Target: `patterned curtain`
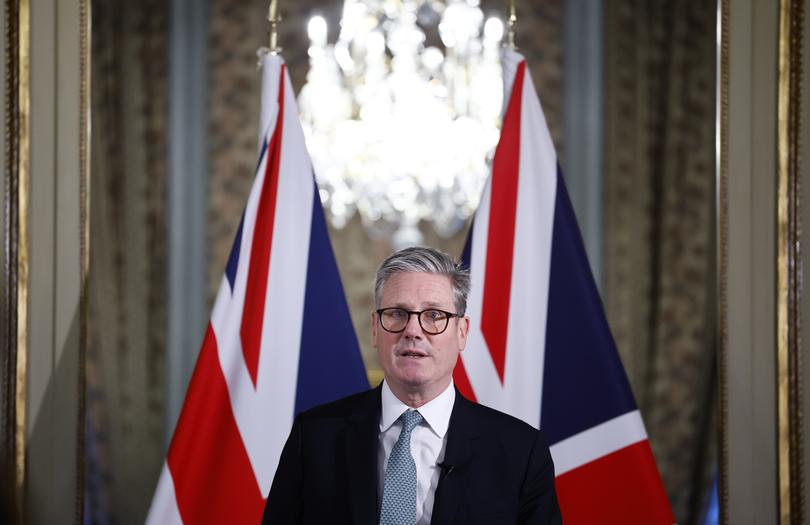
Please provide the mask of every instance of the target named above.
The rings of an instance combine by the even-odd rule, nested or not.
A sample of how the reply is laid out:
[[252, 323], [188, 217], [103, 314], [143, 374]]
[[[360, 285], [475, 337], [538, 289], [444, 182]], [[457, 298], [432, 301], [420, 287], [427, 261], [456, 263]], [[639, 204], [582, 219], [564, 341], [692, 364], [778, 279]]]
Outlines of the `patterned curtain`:
[[163, 412], [165, 345], [165, 224], [168, 3], [153, 0], [137, 2], [116, 0], [93, 2], [92, 75], [91, 217], [91, 266], [88, 291], [90, 328], [87, 358], [86, 519], [88, 523], [143, 523], [163, 460], [164, 416]]
[[639, 0], [614, 0], [605, 4], [605, 98], [606, 114], [604, 191], [605, 195], [604, 289], [607, 312], [613, 332], [645, 421], [655, 455], [679, 524], [695, 523], [702, 510], [715, 459], [715, 243], [714, 216], [716, 4], [704, 1], [654, 2]]

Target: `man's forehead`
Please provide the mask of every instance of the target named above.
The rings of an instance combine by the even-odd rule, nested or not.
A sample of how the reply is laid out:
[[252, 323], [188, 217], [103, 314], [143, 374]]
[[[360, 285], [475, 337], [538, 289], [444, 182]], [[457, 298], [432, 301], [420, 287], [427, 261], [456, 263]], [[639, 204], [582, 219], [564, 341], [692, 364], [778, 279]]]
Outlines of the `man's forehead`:
[[395, 302], [403, 304], [407, 302], [423, 304], [430, 306], [446, 306], [453, 302], [452, 284], [449, 277], [441, 274], [422, 272], [401, 272], [393, 275], [387, 280], [383, 288], [382, 299], [385, 303]]

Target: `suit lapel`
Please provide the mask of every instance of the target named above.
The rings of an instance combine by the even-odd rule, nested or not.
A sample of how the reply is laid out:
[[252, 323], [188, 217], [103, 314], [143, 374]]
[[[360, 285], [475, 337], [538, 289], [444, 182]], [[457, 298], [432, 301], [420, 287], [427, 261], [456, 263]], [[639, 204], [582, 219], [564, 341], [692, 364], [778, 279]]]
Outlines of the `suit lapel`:
[[351, 512], [354, 523], [371, 525], [377, 523], [377, 447], [381, 388], [377, 387], [369, 393], [354, 413], [349, 416], [347, 426], [344, 432], [342, 445], [347, 462]]
[[[448, 467], [442, 472], [435, 496], [431, 524], [440, 525], [452, 523], [463, 497], [469, 467], [475, 452], [475, 441], [479, 434], [479, 430], [475, 426], [471, 403], [456, 390], [456, 397], [450, 421], [447, 437], [447, 445], [443, 463]], [[453, 469], [448, 471], [450, 465]]]

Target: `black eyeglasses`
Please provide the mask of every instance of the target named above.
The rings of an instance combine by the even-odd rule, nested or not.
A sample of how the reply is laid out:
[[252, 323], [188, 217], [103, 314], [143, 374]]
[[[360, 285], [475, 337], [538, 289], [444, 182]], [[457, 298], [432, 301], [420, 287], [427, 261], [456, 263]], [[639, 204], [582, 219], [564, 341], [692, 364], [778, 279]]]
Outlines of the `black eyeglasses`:
[[450, 319], [454, 317], [462, 317], [462, 315], [437, 309], [429, 309], [421, 311], [409, 311], [405, 309], [396, 307], [378, 309], [377, 312], [382, 328], [387, 331], [393, 333], [398, 333], [404, 331], [410, 319], [410, 315], [416, 315], [420, 326], [425, 333], [432, 335], [437, 335], [443, 333], [447, 328]]

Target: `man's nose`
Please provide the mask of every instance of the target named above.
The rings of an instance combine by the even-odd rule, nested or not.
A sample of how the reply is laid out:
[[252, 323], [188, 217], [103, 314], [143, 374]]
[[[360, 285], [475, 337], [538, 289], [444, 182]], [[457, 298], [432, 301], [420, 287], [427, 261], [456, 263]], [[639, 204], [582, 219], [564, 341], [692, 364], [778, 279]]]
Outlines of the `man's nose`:
[[411, 314], [409, 318], [403, 333], [404, 336], [414, 338], [420, 338], [424, 335], [418, 319], [418, 314]]

